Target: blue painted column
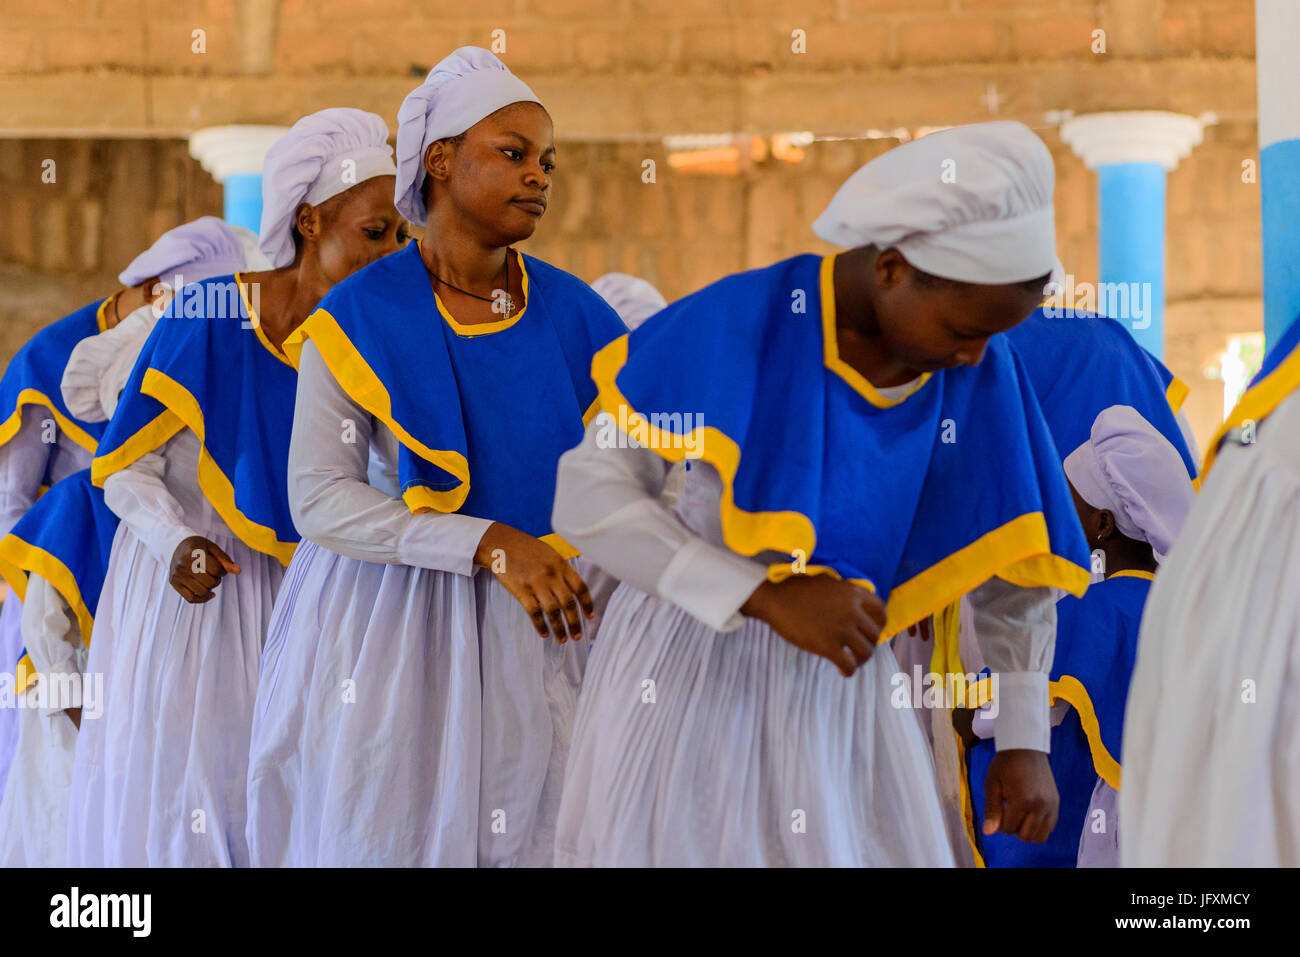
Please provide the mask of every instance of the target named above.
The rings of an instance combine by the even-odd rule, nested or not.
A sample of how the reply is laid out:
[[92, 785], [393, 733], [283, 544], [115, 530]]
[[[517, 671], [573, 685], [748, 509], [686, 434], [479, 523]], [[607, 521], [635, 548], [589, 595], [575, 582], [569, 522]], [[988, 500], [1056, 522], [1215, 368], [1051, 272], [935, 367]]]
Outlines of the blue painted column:
[[1300, 36], [1300, 4], [1292, 0], [1256, 0], [1258, 116], [1260, 150], [1259, 167], [1263, 252], [1264, 335], [1266, 352], [1300, 315], [1300, 56], [1295, 49]]
[[1164, 356], [1166, 197], [1167, 173], [1200, 142], [1202, 127], [1198, 118], [1159, 111], [1130, 111], [1084, 115], [1067, 120], [1061, 127], [1061, 136], [1098, 176], [1099, 222], [1099, 281], [1095, 296], [1096, 310], [1126, 325], [1138, 342], [1160, 359]]
[[262, 207], [262, 177], [260, 173], [236, 173], [228, 176], [224, 183], [224, 218], [228, 223], [245, 227], [255, 232], [259, 232]]
[[[1111, 304], [1123, 305], [1126, 289], [1128, 297], [1128, 316], [1114, 316], [1127, 324], [1137, 341], [1158, 357], [1163, 357], [1164, 341], [1166, 187], [1166, 171], [1160, 163], [1107, 163], [1097, 168], [1099, 201], [1099, 278], [1104, 290], [1116, 290], [1108, 295]], [[1107, 304], [1098, 302], [1099, 311]]]
[[286, 127], [254, 125], [234, 125], [205, 128], [190, 135], [190, 152], [224, 188], [224, 218], [231, 224], [245, 227], [256, 233], [260, 228], [262, 205], [262, 169], [267, 149], [286, 131]]

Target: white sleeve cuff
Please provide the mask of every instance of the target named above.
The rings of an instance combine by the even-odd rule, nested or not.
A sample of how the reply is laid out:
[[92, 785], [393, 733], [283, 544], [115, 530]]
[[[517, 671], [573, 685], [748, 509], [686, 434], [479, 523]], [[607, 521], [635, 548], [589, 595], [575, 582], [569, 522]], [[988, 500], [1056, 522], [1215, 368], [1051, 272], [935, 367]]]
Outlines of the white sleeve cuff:
[[739, 610], [768, 575], [764, 566], [698, 538], [691, 538], [677, 551], [663, 571], [657, 586], [659, 595], [677, 605], [710, 627], [720, 632], [734, 631], [744, 622]]
[[997, 713], [994, 720], [996, 750], [1024, 749], [1045, 752], [1050, 752], [1049, 686], [1048, 675], [1040, 671], [998, 673], [997, 678], [998, 685], [996, 691]]
[[481, 540], [494, 521], [488, 519], [456, 513], [424, 513], [410, 516], [410, 522], [399, 537], [396, 551], [401, 563], [409, 566], [450, 572], [468, 577], [474, 575], [477, 569], [474, 558]]

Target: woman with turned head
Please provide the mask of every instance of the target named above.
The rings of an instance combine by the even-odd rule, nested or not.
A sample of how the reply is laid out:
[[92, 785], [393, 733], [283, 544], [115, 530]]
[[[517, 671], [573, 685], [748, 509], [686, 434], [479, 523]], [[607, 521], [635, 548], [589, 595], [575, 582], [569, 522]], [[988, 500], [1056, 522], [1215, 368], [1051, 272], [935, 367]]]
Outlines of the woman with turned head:
[[424, 241], [362, 271], [333, 290], [293, 339], [302, 356], [288, 478], [290, 506], [303, 539], [273, 614], [254, 729], [249, 778], [249, 839], [254, 865], [501, 865], [550, 863], [564, 761], [599, 590], [550, 526], [556, 462], [581, 436], [596, 395], [589, 373], [592, 354], [624, 330], [616, 314], [582, 281], [512, 248], [532, 235], [550, 200], [556, 156], [551, 118], [531, 90], [486, 50], [467, 46], [448, 56], [406, 99], [399, 114], [397, 209], [425, 229]]
[[[676, 302], [596, 355], [592, 369], [602, 407], [580, 445], [561, 458], [553, 519], [557, 529], [621, 583], [609, 601], [577, 718], [557, 829], [556, 864], [608, 866], [951, 865], [928, 746], [914, 717], [894, 705], [898, 664], [884, 640], [969, 594], [986, 660], [1001, 677], [995, 757], [983, 782], [987, 826], [1027, 841], [1043, 841], [1055, 823], [1057, 799], [1047, 759], [1047, 675], [1054, 632], [1053, 587], [1083, 593], [1088, 558], [1051, 440], [1020, 368], [1000, 334], [1026, 318], [1039, 300], [1054, 259], [1052, 156], [1021, 123], [993, 123], [943, 131], [898, 147], [868, 163], [843, 185], [813, 228], [820, 237], [846, 249], [832, 256], [804, 255], [728, 278]], [[699, 454], [675, 508], [663, 501], [665, 477], [689, 452]]]
[[240, 866], [249, 863], [244, 836], [247, 748], [261, 652], [272, 604], [298, 540], [286, 498], [286, 466], [297, 373], [283, 350], [284, 340], [335, 282], [401, 246], [406, 226], [390, 201], [395, 168], [384, 122], [376, 115], [353, 109], [329, 109], [304, 117], [273, 145], [265, 161], [260, 245], [273, 267], [270, 271], [217, 276], [180, 288], [142, 348], [92, 463], [92, 478], [121, 522], [113, 539], [87, 669], [103, 675], [102, 716], [83, 721], [77, 740], [69, 820], [69, 863], [74, 866]]

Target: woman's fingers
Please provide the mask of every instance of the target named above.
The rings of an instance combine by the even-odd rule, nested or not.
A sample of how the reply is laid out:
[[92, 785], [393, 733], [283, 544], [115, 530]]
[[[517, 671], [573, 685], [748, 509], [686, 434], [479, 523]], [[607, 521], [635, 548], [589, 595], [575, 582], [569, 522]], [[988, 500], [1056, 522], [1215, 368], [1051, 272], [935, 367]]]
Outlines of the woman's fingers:
[[561, 599], [552, 588], [545, 586], [539, 586], [535, 590], [544, 609], [554, 637], [562, 643], [567, 639], [568, 633], [565, 622], [565, 614]]
[[215, 559], [222, 573], [240, 574], [242, 570], [238, 564], [218, 546], [214, 543], [208, 541], [206, 549], [211, 557]]
[[523, 586], [522, 594], [516, 594], [516, 598], [520, 601], [532, 621], [540, 636], [545, 637], [549, 636], [546, 619], [546, 615], [541, 603], [532, 589], [527, 586]]
[[554, 593], [562, 609], [569, 636], [575, 640], [580, 638], [582, 634], [582, 614], [580, 610], [580, 599], [569, 589], [567, 579], [563, 582], [558, 584]]
[[887, 618], [883, 604], [876, 595], [864, 590], [859, 602], [859, 606], [866, 615], [875, 625], [877, 635], [885, 626]]
[[587, 618], [593, 618], [595, 614], [594, 601], [585, 582], [576, 570], [565, 561], [562, 566], [565, 581], [580, 605], [583, 613]]
[[854, 655], [856, 665], [865, 664], [871, 657], [874, 649], [867, 635], [861, 631], [852, 631], [845, 636], [844, 643]]

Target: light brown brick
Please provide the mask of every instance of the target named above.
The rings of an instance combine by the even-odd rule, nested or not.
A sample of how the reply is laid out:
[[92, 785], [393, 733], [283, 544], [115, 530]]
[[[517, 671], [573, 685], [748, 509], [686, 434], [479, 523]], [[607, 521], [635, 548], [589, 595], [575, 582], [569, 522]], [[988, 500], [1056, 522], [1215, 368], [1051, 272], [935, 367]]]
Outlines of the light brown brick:
[[[454, 26], [423, 26], [418, 29], [410, 29], [395, 21], [382, 21], [368, 25], [356, 32], [349, 60], [351, 68], [357, 73], [365, 75], [385, 74], [409, 76], [412, 67], [422, 67], [425, 73], [457, 47], [459, 32]], [[422, 77], [411, 76], [411, 87], [415, 86]]]
[[801, 26], [805, 28], [813, 23], [833, 19], [837, 14], [837, 0], [802, 0], [792, 3], [787, 0], [733, 0], [733, 9], [738, 20], [767, 20], [773, 25], [784, 26], [788, 23], [792, 27]]
[[1205, 8], [1201, 14], [1201, 50], [1210, 54], [1254, 57], [1256, 41], [1253, 4], [1235, 3], [1221, 4]]
[[[512, 71], [524, 75], [529, 71], [561, 71], [572, 63], [572, 46], [568, 27], [539, 23], [507, 29], [506, 38], [506, 52], [500, 56]], [[486, 46], [491, 40], [490, 30], [485, 32], [481, 44]]]
[[[146, 62], [152, 70], [189, 74], [229, 73], [238, 71], [237, 37], [231, 24], [219, 21], [210, 21], [205, 24], [193, 21], [148, 22], [146, 29]], [[195, 47], [199, 42], [193, 32], [202, 28], [202, 52], [196, 52]]]
[[575, 28], [573, 39], [574, 64], [577, 68], [594, 72], [608, 72], [617, 68], [626, 61], [624, 50], [629, 38], [623, 31], [599, 26], [584, 26]]
[[791, 54], [788, 42], [777, 62], [777, 68], [798, 68], [814, 70], [837, 70], [846, 67], [862, 68], [885, 64], [889, 50], [890, 30], [888, 24], [835, 23], [823, 23], [810, 28], [807, 33], [806, 54]]
[[954, 12], [957, 8], [957, 0], [898, 0], [844, 0], [843, 8], [848, 18], [864, 16], [908, 16], [923, 12], [929, 13], [941, 11]]
[[1198, 11], [1191, 9], [1178, 9], [1165, 12], [1160, 21], [1160, 49], [1164, 55], [1185, 55], [1199, 50], [1199, 36], [1200, 24]]
[[625, 19], [624, 3], [619, 0], [524, 0], [522, 13], [529, 17], [551, 21], [572, 20], [602, 20]]
[[40, 48], [39, 38], [34, 31], [27, 29], [14, 29], [4, 25], [0, 30], [0, 50], [4, 50], [4, 56], [0, 60], [0, 73], [22, 74], [39, 68]]
[[986, 61], [997, 58], [1001, 40], [1001, 24], [983, 19], [969, 19], [928, 18], [909, 21], [898, 25], [898, 51], [903, 63], [921, 65]]
[[144, 24], [125, 21], [88, 21], [77, 26], [63, 26], [46, 32], [43, 45], [44, 61], [51, 69], [80, 69], [104, 66], [137, 67], [141, 65], [141, 46], [144, 40]]
[[355, 35], [350, 31], [341, 31], [336, 28], [301, 29], [291, 34], [281, 32], [277, 38], [275, 59], [277, 70], [286, 73], [335, 73], [348, 70], [352, 64]]
[[1092, 51], [1092, 32], [1100, 26], [1095, 18], [1076, 15], [1062, 15], [1032, 18], [1016, 18], [1010, 23], [1012, 52], [1013, 59], [1021, 60], [1073, 58], [1080, 59], [1096, 56]]

